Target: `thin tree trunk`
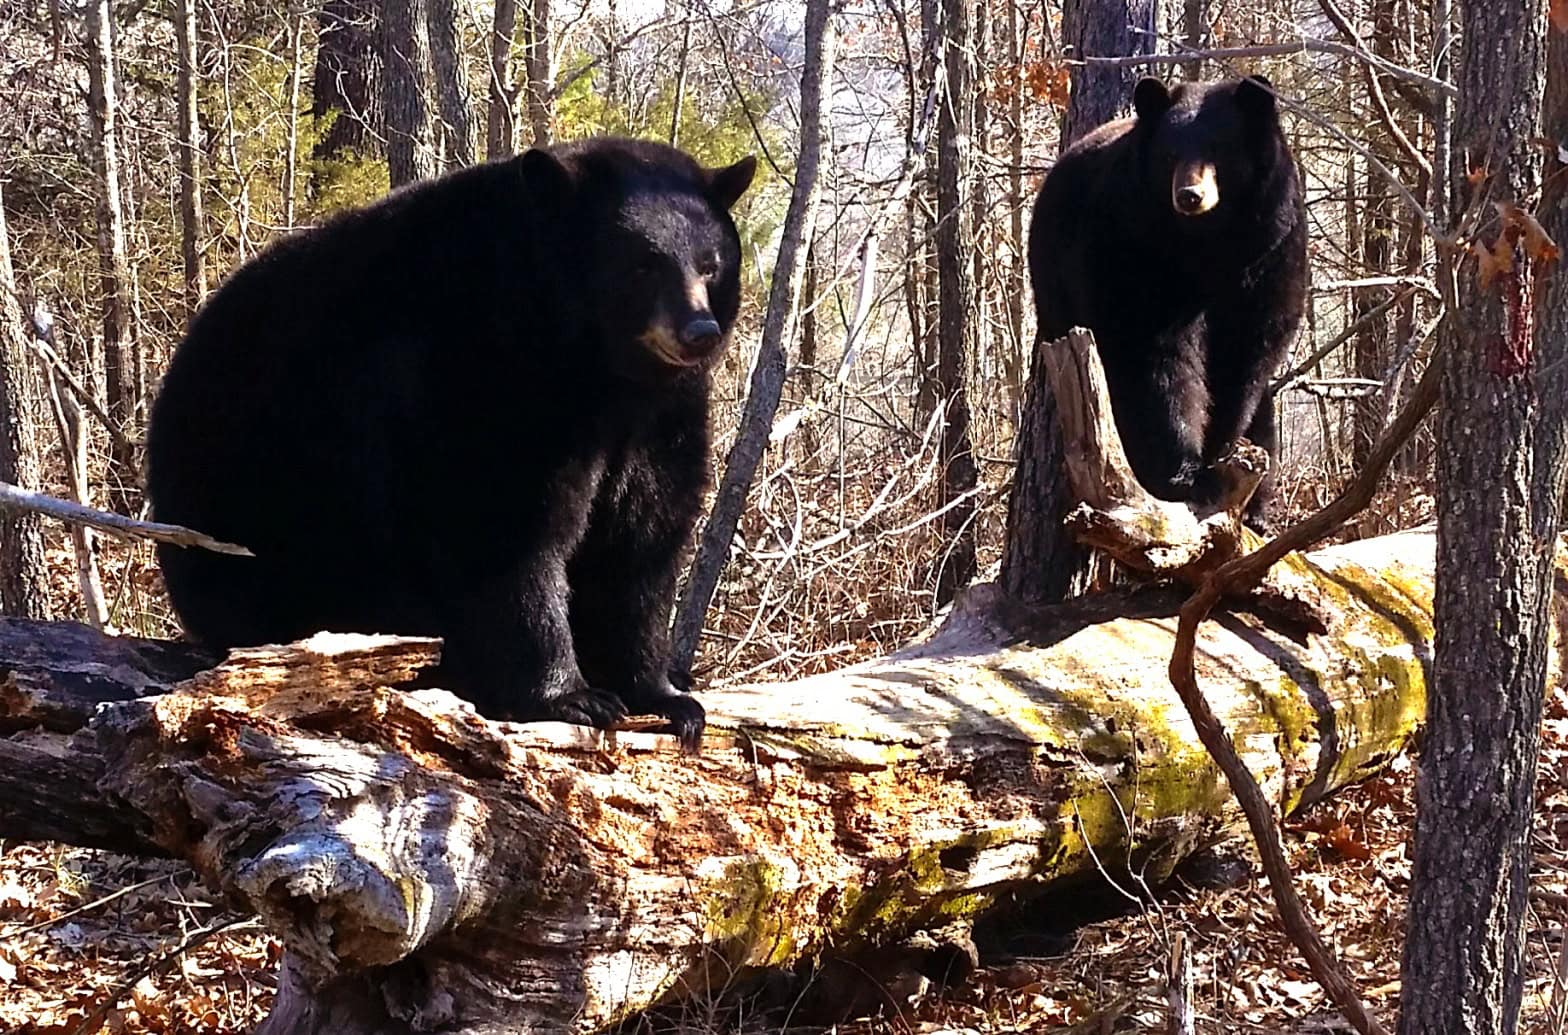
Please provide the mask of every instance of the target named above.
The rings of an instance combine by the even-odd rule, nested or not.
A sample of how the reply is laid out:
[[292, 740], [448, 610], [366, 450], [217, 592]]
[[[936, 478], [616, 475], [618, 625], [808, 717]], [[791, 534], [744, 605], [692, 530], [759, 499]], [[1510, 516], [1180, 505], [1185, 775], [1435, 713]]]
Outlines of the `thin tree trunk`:
[[[1428, 722], [1417, 778], [1417, 818], [1402, 981], [1400, 1035], [1500, 1035], [1517, 1031], [1522, 994], [1534, 792], [1546, 671], [1554, 550], [1567, 455], [1563, 433], [1568, 307], [1560, 283], [1535, 307], [1535, 290], [1547, 271], [1523, 243], [1513, 243], [1513, 266], [1483, 289], [1470, 262], [1461, 265], [1457, 304], [1445, 333], [1437, 458], [1438, 517], [1435, 660], [1428, 695]], [[1491, 215], [1494, 201], [1525, 205], [1540, 185], [1539, 139], [1546, 23], [1537, 0], [1466, 0], [1460, 4], [1462, 48], [1458, 66], [1453, 195]], [[1485, 245], [1511, 230], [1507, 217], [1482, 222]], [[1473, 184], [1464, 177], [1469, 170], [1485, 170], [1486, 178]], [[1531, 341], [1531, 309], [1541, 325]]]
[[187, 321], [200, 305], [207, 291], [207, 279], [203, 244], [206, 234], [201, 187], [202, 173], [197, 81], [196, 41], [198, 37], [195, 0], [179, 0], [174, 16], [178, 55], [177, 82], [178, 151], [180, 176], [181, 241], [184, 270], [183, 286]]
[[490, 44], [490, 82], [487, 126], [486, 157], [493, 162], [515, 154], [516, 89], [513, 83], [511, 57], [516, 28], [517, 0], [495, 0]]
[[[87, 471], [87, 439], [80, 402], [74, 394], [62, 390], [57, 376], [51, 369], [47, 374], [50, 404], [65, 464], [70, 495], [78, 504], [91, 505]], [[109, 616], [97, 563], [94, 531], [85, 525], [73, 524], [71, 530], [83, 619], [95, 629], [104, 629], [108, 626]]]
[[1027, 271], [1025, 220], [1029, 200], [1025, 197], [1023, 167], [1025, 158], [1023, 116], [1023, 88], [1021, 72], [1026, 46], [1027, 19], [1018, 0], [1008, 0], [1008, 48], [1010, 65], [1020, 71], [1009, 96], [1009, 154], [1010, 240], [1011, 260], [1008, 273], [1006, 301], [1009, 332], [1008, 389], [1015, 419], [1022, 404], [1025, 358], [1024, 337]]
[[331, 118], [331, 123], [319, 137], [312, 153], [317, 160], [342, 158], [354, 153], [369, 156], [381, 154], [383, 67], [377, 0], [325, 0], [318, 14], [318, 47], [312, 82], [312, 116], [319, 122]]
[[970, 438], [970, 417], [966, 381], [966, 360], [974, 341], [974, 281], [972, 263], [974, 232], [969, 201], [973, 186], [971, 163], [974, 74], [969, 0], [943, 0], [940, 12], [946, 91], [938, 106], [937, 219], [935, 242], [938, 274], [938, 377], [944, 416], [940, 455], [942, 470], [940, 505], [946, 509], [940, 524], [947, 547], [936, 579], [936, 603], [945, 605], [975, 574], [975, 545], [972, 525], [977, 474]]
[[[1183, 31], [1185, 47], [1190, 51], [1198, 51], [1203, 49], [1203, 39], [1207, 31], [1207, 16], [1205, 0], [1184, 0], [1183, 11]], [[1201, 80], [1203, 71], [1203, 58], [1194, 57], [1181, 64], [1182, 76], [1185, 81], [1194, 82]]]
[[443, 126], [448, 164], [462, 167], [474, 164], [477, 152], [469, 80], [461, 30], [458, 22], [456, 0], [424, 0], [432, 68], [435, 81], [435, 92]]
[[[42, 489], [39, 448], [34, 431], [35, 397], [33, 373], [11, 257], [3, 201], [0, 197], [0, 480], [34, 491]], [[51, 618], [51, 609], [43, 533], [38, 516], [0, 510], [0, 613], [18, 617]]]
[[431, 142], [431, 125], [423, 88], [429, 63], [420, 10], [422, 0], [385, 0], [382, 8], [383, 86], [387, 157], [390, 186], [395, 188], [432, 176], [435, 171]]
[[[1368, 278], [1383, 277], [1390, 272], [1394, 223], [1387, 181], [1377, 168], [1367, 162], [1364, 194], [1360, 200], [1361, 269]], [[1353, 376], [1375, 381], [1383, 376], [1389, 357], [1389, 318], [1387, 314], [1366, 321], [1352, 341]], [[1360, 471], [1383, 429], [1381, 393], [1367, 391], [1357, 396], [1352, 402], [1352, 466], [1354, 471]], [[1390, 285], [1355, 288], [1351, 317], [1352, 323], [1360, 322], [1388, 301], [1393, 289]]]
[[[1073, 500], [1061, 474], [1063, 451], [1055, 399], [1044, 382], [1039, 342], [1035, 344], [1027, 396], [1015, 440], [1015, 474], [1008, 515], [1000, 580], [1007, 592], [1023, 600], [1039, 603], [1057, 601], [1087, 589], [1091, 576], [1090, 555], [1063, 532], [1062, 521]], [[1157, 0], [1065, 0], [1062, 35], [1076, 55], [1092, 56], [1145, 54], [1154, 52]], [[1137, 72], [1134, 67], [1074, 66], [1071, 73], [1071, 95], [1059, 145], [1063, 149], [1084, 133], [1126, 111]], [[1147, 31], [1133, 32], [1134, 25]]]
[[676, 78], [674, 96], [668, 140], [671, 147], [678, 147], [681, 116], [686, 94], [693, 17], [688, 9], [684, 25], [679, 63]]
[[529, 3], [524, 49], [524, 60], [527, 74], [526, 100], [534, 147], [546, 146], [552, 142], [554, 71], [554, 64], [552, 55], [551, 0], [524, 0]]
[[129, 443], [134, 436], [133, 419], [137, 408], [135, 348], [131, 326], [131, 279], [121, 198], [121, 175], [117, 129], [117, 106], [112, 47], [112, 19], [109, 0], [90, 0], [86, 7], [86, 32], [89, 84], [89, 119], [97, 188], [97, 230], [106, 402], [119, 434], [113, 449], [114, 470], [109, 478], [111, 507], [122, 513], [130, 514], [133, 494], [130, 489], [137, 481], [135, 456]]
[[300, 85], [303, 72], [301, 49], [304, 17], [303, 7], [297, 3], [291, 3], [289, 12], [290, 56], [289, 89], [286, 136], [286, 156], [281, 188], [283, 199], [283, 227], [290, 228], [295, 226], [295, 191], [298, 160], [298, 134]]
[[695, 658], [706, 613], [729, 553], [735, 530], [751, 484], [767, 444], [768, 434], [780, 399], [786, 371], [786, 349], [796, 330], [802, 284], [819, 201], [818, 178], [828, 118], [822, 102], [834, 68], [836, 36], [831, 0], [808, 0], [805, 12], [805, 50], [800, 89], [800, 149], [790, 203], [786, 213], [758, 353], [738, 433], [728, 455], [714, 504], [701, 534], [695, 559], [674, 621], [671, 668], [678, 672], [688, 672]]

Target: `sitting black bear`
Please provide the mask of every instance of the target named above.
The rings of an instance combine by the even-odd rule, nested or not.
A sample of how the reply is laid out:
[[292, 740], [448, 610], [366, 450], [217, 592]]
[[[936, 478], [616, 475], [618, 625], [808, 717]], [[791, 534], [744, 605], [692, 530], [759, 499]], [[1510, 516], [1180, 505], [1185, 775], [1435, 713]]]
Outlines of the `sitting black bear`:
[[151, 416], [147, 485], [156, 515], [252, 548], [254, 560], [162, 545], [159, 557], [174, 608], [193, 637], [222, 646], [288, 641], [322, 630], [438, 635], [444, 639], [440, 680], [492, 717], [611, 725], [629, 710], [664, 715], [687, 745], [701, 738], [703, 707], [670, 684], [666, 628], [681, 554], [699, 512], [708, 472], [708, 368], [727, 340], [738, 310], [740, 247], [729, 210], [753, 180], [754, 160], [708, 170], [677, 150], [648, 142], [598, 139], [525, 154], [413, 186], [276, 243], [240, 269], [205, 303], [173, 358]]

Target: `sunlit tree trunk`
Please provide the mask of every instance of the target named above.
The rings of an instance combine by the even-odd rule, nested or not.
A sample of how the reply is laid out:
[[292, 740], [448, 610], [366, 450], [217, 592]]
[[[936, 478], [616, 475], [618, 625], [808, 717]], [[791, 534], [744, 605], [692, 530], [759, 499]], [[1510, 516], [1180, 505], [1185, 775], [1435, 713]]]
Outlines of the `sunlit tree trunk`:
[[385, 0], [382, 7], [383, 108], [386, 127], [386, 145], [390, 185], [394, 188], [432, 176], [435, 171], [429, 112], [423, 88], [429, 63], [420, 0]]
[[527, 5], [526, 32], [524, 44], [524, 59], [527, 77], [526, 88], [526, 101], [533, 146], [547, 146], [553, 139], [553, 119], [555, 70], [552, 52], [552, 11], [551, 0], [522, 0]]
[[204, 248], [206, 232], [201, 190], [202, 164], [197, 87], [197, 29], [195, 0], [180, 0], [173, 13], [178, 54], [176, 89], [182, 259], [184, 272], [183, 285], [187, 319], [193, 314], [205, 296], [207, 289]]
[[458, 21], [456, 0], [424, 0], [435, 91], [442, 124], [442, 136], [446, 144], [446, 157], [449, 165], [466, 166], [475, 163], [476, 149], [471, 94], [461, 31]]
[[800, 145], [789, 206], [785, 215], [760, 341], [739, 430], [727, 456], [713, 506], [699, 536], [697, 550], [673, 624], [671, 669], [688, 673], [696, 655], [706, 613], [729, 555], [738, 521], [762, 457], [782, 393], [787, 367], [787, 349], [797, 330], [802, 288], [820, 195], [818, 179], [829, 112], [822, 103], [833, 73], [837, 45], [832, 0], [808, 0], [805, 10], [805, 48], [800, 87]]
[[973, 578], [976, 564], [973, 521], [977, 475], [970, 435], [970, 412], [966, 381], [966, 363], [975, 339], [975, 304], [972, 259], [974, 232], [970, 202], [973, 186], [972, 158], [974, 73], [970, 11], [967, 0], [941, 0], [941, 18], [946, 94], [939, 102], [937, 132], [937, 221], [935, 243], [938, 278], [938, 381], [944, 420], [940, 454], [942, 473], [940, 504], [945, 510], [940, 525], [944, 533], [944, 554], [937, 575], [936, 600], [942, 605]]
[[[0, 198], [0, 480], [35, 492], [42, 487], [39, 449], [35, 433], [35, 397], [33, 372], [11, 258], [3, 202]], [[0, 510], [0, 614], [45, 619], [52, 617], [42, 530], [38, 516]]]
[[490, 75], [487, 126], [486, 156], [490, 161], [505, 158], [515, 153], [516, 88], [513, 84], [512, 57], [513, 42], [516, 30], [517, 0], [495, 0], [490, 45]]
[[[1544, 284], [1548, 269], [1522, 234], [1510, 247], [1513, 266], [1483, 287], [1473, 261], [1460, 264], [1457, 306], [1445, 331], [1437, 458], [1438, 519], [1435, 658], [1428, 690], [1428, 721], [1417, 778], [1417, 820], [1402, 979], [1400, 1035], [1511, 1035], [1518, 1027], [1523, 986], [1534, 792], [1547, 661], [1554, 554], [1565, 468], [1564, 406], [1568, 403], [1568, 297], [1560, 269]], [[1541, 184], [1542, 88], [1547, 61], [1543, 5], [1533, 0], [1470, 0], [1459, 4], [1462, 27], [1454, 131], [1453, 198], [1485, 214], [1479, 235], [1489, 248], [1516, 223], [1493, 217], [1498, 201], [1527, 207]], [[1555, 141], [1568, 132], [1561, 80], [1568, 57], [1560, 36], [1552, 42], [1555, 82], [1545, 136]], [[1539, 213], [1550, 229], [1566, 230], [1562, 183], [1548, 191]], [[1547, 159], [1561, 182], [1561, 162]]]
[[299, 96], [303, 71], [302, 60], [302, 40], [304, 21], [303, 7], [297, 2], [289, 4], [288, 27], [290, 45], [289, 90], [287, 106], [286, 153], [281, 188], [283, 209], [282, 222], [284, 227], [291, 228], [295, 225], [296, 191], [298, 155]]
[[118, 117], [113, 58], [111, 14], [109, 0], [91, 0], [86, 7], [86, 35], [92, 156], [97, 182], [97, 245], [106, 402], [118, 434], [112, 453], [114, 465], [109, 477], [111, 506], [123, 513], [130, 513], [137, 475], [135, 458], [130, 444], [135, 435], [134, 418], [138, 406], [135, 350], [131, 322], [131, 279], [121, 195], [121, 168], [117, 127]]

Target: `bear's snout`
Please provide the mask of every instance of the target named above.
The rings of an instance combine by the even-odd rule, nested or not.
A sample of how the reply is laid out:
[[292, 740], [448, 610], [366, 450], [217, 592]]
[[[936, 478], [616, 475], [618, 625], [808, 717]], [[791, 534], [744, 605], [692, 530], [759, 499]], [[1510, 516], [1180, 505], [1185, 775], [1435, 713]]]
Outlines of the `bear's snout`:
[[719, 323], [710, 316], [698, 316], [688, 321], [681, 330], [679, 337], [680, 343], [686, 352], [695, 357], [704, 358], [713, 353], [723, 343], [723, 332]]
[[1172, 189], [1172, 200], [1175, 211], [1188, 216], [1201, 215], [1211, 210], [1218, 204], [1219, 194], [1215, 167], [1209, 162], [1194, 161], [1179, 163], [1173, 176]]

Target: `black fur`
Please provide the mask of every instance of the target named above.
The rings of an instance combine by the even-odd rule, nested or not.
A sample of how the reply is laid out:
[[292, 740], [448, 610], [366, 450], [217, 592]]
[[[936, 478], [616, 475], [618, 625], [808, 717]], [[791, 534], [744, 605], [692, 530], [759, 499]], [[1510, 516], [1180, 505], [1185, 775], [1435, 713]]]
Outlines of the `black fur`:
[[708, 366], [735, 320], [739, 302], [739, 240], [726, 208], [748, 187], [752, 161], [713, 171], [662, 145], [602, 138], [474, 168], [401, 191], [274, 245], [235, 273], [199, 312], [171, 363], [153, 412], [148, 443], [148, 487], [156, 515], [251, 547], [255, 560], [165, 546], [158, 551], [171, 598], [189, 633], [223, 646], [287, 641], [321, 630], [441, 635], [444, 640], [441, 680], [489, 716], [609, 725], [630, 710], [665, 715], [689, 745], [701, 737], [704, 710], [669, 684], [666, 628], [679, 558], [698, 513], [707, 476]]
[[[1070, 147], [1046, 176], [1033, 212], [1029, 255], [1041, 340], [1053, 340], [1079, 324], [1095, 331], [1107, 377], [1114, 415], [1135, 474], [1148, 490], [1164, 499], [1210, 502], [1218, 488], [1210, 466], [1237, 438], [1246, 437], [1277, 459], [1277, 433], [1268, 384], [1288, 353], [1303, 314], [1308, 289], [1307, 236], [1301, 187], [1266, 80], [1257, 77], [1199, 86], [1183, 84], [1169, 91], [1156, 79], [1141, 80], [1135, 94], [1137, 116], [1100, 127]], [[1173, 202], [1172, 178], [1180, 163], [1207, 162], [1214, 168], [1219, 202], [1202, 215], [1181, 215]], [[1260, 524], [1272, 489], [1272, 472], [1249, 506], [1249, 519]]]

